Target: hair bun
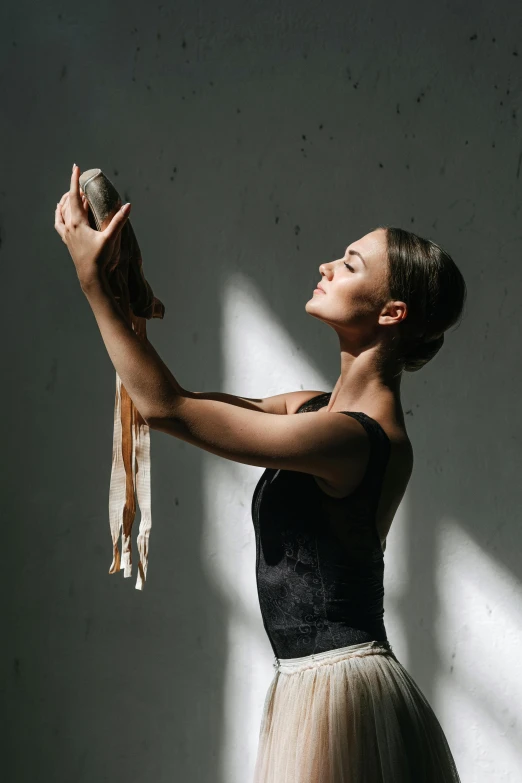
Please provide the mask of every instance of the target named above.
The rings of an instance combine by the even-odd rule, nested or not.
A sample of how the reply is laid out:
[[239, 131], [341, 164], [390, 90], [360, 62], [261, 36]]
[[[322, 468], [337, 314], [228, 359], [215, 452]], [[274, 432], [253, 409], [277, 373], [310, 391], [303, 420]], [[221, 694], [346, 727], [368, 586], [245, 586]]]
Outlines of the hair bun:
[[440, 349], [444, 343], [444, 332], [438, 336], [424, 341], [420, 343], [406, 355], [404, 370], [411, 372], [419, 370], [428, 362], [429, 362]]

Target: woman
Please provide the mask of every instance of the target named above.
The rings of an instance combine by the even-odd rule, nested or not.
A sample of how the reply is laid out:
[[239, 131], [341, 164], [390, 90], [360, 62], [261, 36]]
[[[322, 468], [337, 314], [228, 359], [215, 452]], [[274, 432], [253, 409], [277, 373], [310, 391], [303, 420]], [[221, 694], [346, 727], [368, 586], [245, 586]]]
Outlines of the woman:
[[454, 262], [438, 245], [401, 229], [381, 226], [347, 247], [344, 257], [320, 266], [322, 280], [306, 306], [307, 312], [332, 326], [338, 335], [341, 349], [341, 374], [332, 393], [297, 392], [287, 396], [287, 414], [314, 411], [317, 422], [330, 424], [330, 413], [345, 413], [354, 427], [339, 459], [340, 473], [331, 472], [328, 480], [302, 472], [266, 470], [254, 490], [253, 516], [258, 546], [258, 588], [265, 625], [274, 649], [276, 671], [265, 700], [254, 783], [312, 783], [444, 783], [460, 779], [444, 733], [424, 695], [390, 649], [383, 621], [383, 581], [385, 540], [412, 473], [413, 457], [400, 400], [401, 371], [417, 371], [437, 353], [444, 341], [444, 332], [461, 319], [466, 296], [465, 282]]
[[321, 282], [306, 305], [306, 312], [330, 325], [340, 337], [341, 373], [332, 392], [300, 391], [262, 399], [245, 398], [223, 393], [196, 393], [183, 389], [152, 347], [139, 341], [108, 290], [102, 270], [126, 215], [120, 212], [103, 232], [92, 231], [87, 222], [87, 205], [78, 188], [79, 169], [73, 167], [70, 189], [56, 206], [55, 228], [66, 243], [113, 364], [131, 398], [148, 425], [224, 458], [265, 468], [251, 499], [257, 549], [256, 576], [263, 621], [274, 652], [276, 670], [264, 703], [254, 783], [454, 783], [460, 780], [445, 735], [424, 695], [393, 653], [383, 624], [383, 559], [388, 531], [411, 476], [413, 457], [400, 400], [401, 371], [417, 371], [438, 352], [444, 341], [444, 332], [460, 320], [466, 296], [464, 279], [450, 256], [434, 243], [402, 229], [380, 226], [350, 245], [342, 258], [320, 265]]

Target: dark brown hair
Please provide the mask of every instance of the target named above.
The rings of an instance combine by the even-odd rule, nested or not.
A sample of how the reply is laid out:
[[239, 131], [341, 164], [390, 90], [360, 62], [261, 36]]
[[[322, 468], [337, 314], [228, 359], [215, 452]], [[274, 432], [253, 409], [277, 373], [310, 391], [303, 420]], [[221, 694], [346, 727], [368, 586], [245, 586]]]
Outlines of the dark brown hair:
[[398, 326], [398, 339], [395, 354], [403, 370], [411, 372], [421, 369], [440, 349], [444, 342], [444, 332], [461, 322], [467, 294], [466, 284], [460, 271], [450, 255], [436, 243], [400, 228], [381, 225], [374, 228], [386, 231], [387, 247], [389, 295], [391, 299], [405, 302], [408, 307], [408, 315]]

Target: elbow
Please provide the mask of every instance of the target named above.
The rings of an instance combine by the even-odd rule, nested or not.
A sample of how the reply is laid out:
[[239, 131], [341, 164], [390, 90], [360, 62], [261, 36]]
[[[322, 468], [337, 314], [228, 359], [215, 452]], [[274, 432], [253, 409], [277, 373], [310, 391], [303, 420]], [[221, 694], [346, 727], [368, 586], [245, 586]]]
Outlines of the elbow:
[[152, 410], [147, 410], [143, 413], [141, 413], [142, 417], [150, 429], [165, 429], [166, 426], [172, 427], [174, 422], [180, 423], [180, 409], [183, 402], [184, 396], [179, 394], [173, 395], [170, 389], [163, 401], [157, 401]]
[[170, 416], [150, 416], [145, 420], [148, 427], [156, 431], [159, 431], [180, 439], [184, 439], [183, 434], [185, 430], [183, 423], [177, 418]]
[[166, 405], [161, 408], [149, 413], [143, 417], [148, 427], [154, 430], [161, 431], [176, 437], [182, 437], [181, 433], [185, 430], [183, 421], [179, 413], [179, 409], [181, 401], [179, 397], [175, 401], [171, 401]]

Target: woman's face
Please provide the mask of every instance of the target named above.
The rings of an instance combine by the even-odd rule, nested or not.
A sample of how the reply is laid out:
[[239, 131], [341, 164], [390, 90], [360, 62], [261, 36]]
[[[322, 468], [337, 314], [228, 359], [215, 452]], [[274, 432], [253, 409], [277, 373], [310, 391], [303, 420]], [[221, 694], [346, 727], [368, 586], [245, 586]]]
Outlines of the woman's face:
[[350, 336], [352, 332], [360, 334], [361, 328], [373, 330], [388, 299], [386, 245], [386, 235], [384, 229], [377, 229], [349, 245], [341, 258], [321, 264], [319, 268], [321, 279], [318, 283], [324, 291], [315, 290], [311, 298], [306, 304], [306, 312], [335, 327], [338, 332]]

